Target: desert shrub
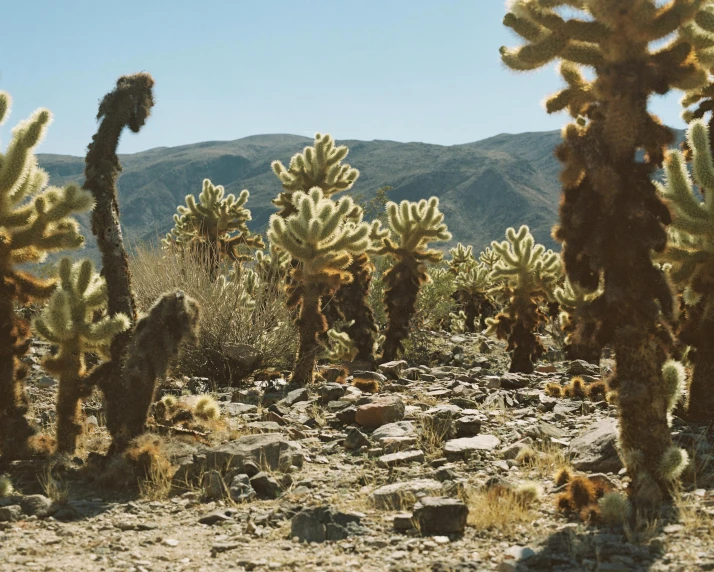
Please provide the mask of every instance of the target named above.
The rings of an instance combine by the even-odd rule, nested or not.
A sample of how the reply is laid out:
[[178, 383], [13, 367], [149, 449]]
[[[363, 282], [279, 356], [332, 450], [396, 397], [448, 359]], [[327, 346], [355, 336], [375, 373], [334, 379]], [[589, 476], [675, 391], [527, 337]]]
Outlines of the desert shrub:
[[176, 374], [206, 376], [215, 381], [227, 381], [231, 374], [221, 348], [229, 344], [248, 344], [254, 346], [263, 356], [263, 365], [287, 367], [291, 364], [296, 351], [297, 333], [281, 289], [257, 287], [250, 304], [246, 304], [247, 290], [244, 281], [211, 281], [210, 266], [200, 259], [200, 253], [163, 251], [157, 246], [137, 245], [130, 260], [134, 281], [134, 292], [139, 310], [145, 310], [162, 292], [178, 287], [200, 302], [202, 311], [198, 344], [187, 347], [178, 359], [175, 369]]

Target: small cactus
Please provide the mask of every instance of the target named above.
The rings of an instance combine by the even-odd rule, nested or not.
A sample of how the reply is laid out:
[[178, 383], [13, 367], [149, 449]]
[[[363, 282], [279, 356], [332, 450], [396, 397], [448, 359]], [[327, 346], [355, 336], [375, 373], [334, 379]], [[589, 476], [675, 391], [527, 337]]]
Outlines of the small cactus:
[[59, 388], [57, 406], [57, 451], [74, 455], [77, 438], [82, 432], [80, 417], [80, 401], [88, 396], [91, 389], [82, 384], [85, 373], [85, 353], [95, 351], [107, 357], [110, 343], [115, 335], [131, 327], [130, 319], [122, 314], [107, 316], [96, 322], [92, 321], [93, 312], [106, 304], [106, 282], [94, 272], [92, 262], [86, 259], [72, 265], [70, 258], [63, 258], [59, 264], [60, 286], [53, 294], [43, 312], [33, 322], [34, 330], [43, 338], [59, 347], [58, 354], [45, 357], [42, 364], [48, 373], [58, 376]]

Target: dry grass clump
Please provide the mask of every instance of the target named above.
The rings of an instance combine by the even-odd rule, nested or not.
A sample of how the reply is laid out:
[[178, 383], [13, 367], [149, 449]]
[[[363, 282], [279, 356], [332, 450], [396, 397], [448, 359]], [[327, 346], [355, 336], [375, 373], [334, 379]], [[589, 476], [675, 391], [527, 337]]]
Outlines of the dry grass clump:
[[133, 440], [123, 453], [112, 458], [106, 468], [100, 472], [97, 482], [100, 486], [110, 490], [123, 491], [138, 490], [143, 497], [152, 498], [164, 498], [169, 494], [173, 468], [164, 452], [164, 443], [161, 437], [148, 433]]
[[182, 375], [199, 375], [216, 380], [232, 381], [232, 374], [228, 360], [223, 354], [224, 345], [247, 344], [253, 346], [271, 362], [267, 365], [291, 367], [297, 346], [297, 333], [281, 287], [259, 286], [251, 299], [243, 281], [212, 281], [208, 267], [199, 253], [165, 251], [156, 246], [135, 246], [130, 261], [136, 302], [140, 310], [148, 308], [161, 293], [179, 287], [201, 304], [201, 321], [198, 343], [185, 348], [179, 357], [175, 370]]
[[517, 527], [532, 523], [538, 516], [532, 509], [541, 496], [542, 492], [540, 486], [536, 483], [527, 482], [515, 487], [511, 487], [499, 484], [478, 490], [468, 491], [464, 500], [468, 506], [469, 510], [468, 524], [478, 530], [497, 530], [504, 533], [513, 532]]
[[15, 491], [11, 480], [9, 476], [5, 475], [0, 475], [0, 498], [11, 496]]

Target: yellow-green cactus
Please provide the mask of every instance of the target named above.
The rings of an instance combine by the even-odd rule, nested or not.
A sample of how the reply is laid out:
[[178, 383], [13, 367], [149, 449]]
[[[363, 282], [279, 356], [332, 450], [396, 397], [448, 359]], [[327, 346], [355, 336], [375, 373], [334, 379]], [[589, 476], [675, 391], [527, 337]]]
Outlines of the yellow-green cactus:
[[539, 306], [539, 302], [552, 299], [552, 292], [560, 273], [560, 266], [558, 256], [540, 244], [536, 245], [528, 227], [524, 225], [516, 232], [514, 228], [506, 229], [507, 240], [500, 243], [496, 241], [492, 242], [492, 249], [499, 254], [500, 258], [491, 272], [491, 278], [502, 283], [494, 289], [494, 293], [506, 306], [505, 310], [494, 318], [488, 318], [489, 333], [495, 333], [499, 339], [508, 339], [508, 351], [513, 351], [510, 372], [532, 373], [535, 361], [543, 354], [544, 348], [536, 334], [537, 327], [545, 320], [545, 316]]
[[[15, 313], [14, 303], [24, 304], [48, 299], [56, 287], [56, 279], [41, 280], [26, 270], [19, 270], [18, 265], [43, 262], [49, 252], [79, 248], [84, 241], [76, 221], [68, 217], [73, 213], [87, 211], [93, 204], [92, 196], [74, 185], [68, 185], [62, 189], [47, 186], [49, 176], [38, 167], [33, 151], [42, 139], [51, 120], [50, 111], [40, 108], [13, 129], [11, 142], [5, 154], [0, 154], [0, 451], [6, 460], [29, 453], [29, 440], [36, 431], [25, 418], [29, 403], [22, 381], [29, 370], [19, 361], [29, 348], [29, 324]], [[10, 108], [10, 96], [0, 91], [0, 124], [5, 120]]]
[[131, 325], [129, 318], [122, 314], [107, 316], [96, 322], [92, 321], [93, 311], [104, 307], [107, 299], [105, 280], [94, 272], [92, 262], [86, 259], [72, 265], [70, 258], [63, 258], [59, 264], [60, 285], [53, 294], [43, 312], [33, 322], [34, 330], [43, 338], [59, 347], [58, 354], [45, 357], [42, 364], [48, 373], [57, 376], [59, 383], [57, 407], [57, 450], [70, 454], [75, 453], [77, 439], [82, 430], [80, 401], [88, 396], [92, 389], [83, 385], [82, 380], [85, 373], [85, 352], [97, 352], [107, 357], [111, 341], [117, 333], [127, 330]]
[[297, 361], [292, 378], [293, 383], [303, 385], [313, 381], [313, 372], [320, 347], [317, 336], [327, 331], [327, 324], [321, 309], [321, 298], [353, 278], [347, 270], [354, 256], [361, 254], [370, 246], [370, 225], [361, 221], [361, 208], [359, 216], [347, 219], [347, 215], [354, 214], [355, 206], [350, 197], [345, 197], [336, 202], [326, 197], [320, 188], [314, 187], [307, 193], [296, 191], [292, 197], [296, 212], [286, 218], [276, 214], [271, 217], [268, 235], [271, 242], [291, 255], [298, 263], [292, 272], [292, 283], [288, 302], [290, 306], [301, 306], [297, 322], [300, 338]]
[[336, 193], [350, 189], [359, 176], [359, 171], [346, 164], [340, 162], [350, 153], [346, 146], [335, 147], [335, 143], [331, 135], [316, 133], [314, 146], [305, 147], [302, 153], [298, 153], [292, 157], [287, 169], [280, 161], [273, 161], [271, 167], [280, 180], [284, 191], [272, 202], [280, 209], [279, 216], [286, 217], [296, 212], [292, 198], [296, 191], [307, 192], [314, 187], [319, 187], [326, 198]]
[[[695, 419], [714, 421], [714, 166], [709, 129], [703, 119], [697, 119], [690, 124], [687, 133], [687, 141], [692, 161], [693, 182], [690, 177], [682, 153], [670, 150], [665, 161], [666, 184], [655, 183], [661, 196], [666, 200], [672, 214], [672, 228], [678, 240], [669, 242], [667, 248], [660, 256], [660, 260], [671, 265], [669, 275], [686, 294], [684, 299], [694, 303], [687, 309], [687, 319], [680, 333], [682, 341], [696, 349], [689, 354], [694, 363], [688, 413]], [[694, 188], [695, 181], [699, 191]]]
[[591, 363], [599, 364], [602, 349], [594, 337], [594, 330], [596, 323], [588, 314], [590, 303], [603, 293], [601, 289], [591, 292], [573, 284], [566, 278], [564, 284], [555, 288], [553, 294], [560, 307], [560, 314], [559, 318], [562, 329], [566, 335], [564, 349], [565, 358], [571, 360], [582, 359]]
[[492, 269], [495, 263], [499, 260], [500, 256], [491, 247], [486, 247], [479, 255], [479, 261], [490, 270]]
[[448, 250], [451, 257], [447, 262], [449, 269], [451, 273], [457, 275], [464, 269], [468, 269], [476, 264], [476, 260], [473, 255], [473, 246], [470, 245], [466, 248], [460, 241], [455, 247]]
[[229, 259], [239, 264], [251, 258], [238, 252], [238, 247], [245, 246], [251, 248], [265, 248], [260, 236], [251, 234], [246, 223], [251, 220], [251, 212], [245, 206], [249, 196], [248, 190], [243, 190], [237, 198], [233, 193], [226, 195], [223, 186], [215, 185], [208, 179], [204, 179], [198, 203], [193, 195], [186, 195], [186, 207], [182, 206], [177, 207], [178, 213], [174, 215], [175, 226], [162, 241], [164, 247], [183, 246], [193, 246], [205, 257], [213, 280], [223, 259]]
[[387, 203], [388, 223], [396, 241], [390, 236], [382, 239], [382, 246], [377, 253], [395, 257], [397, 263], [385, 273], [383, 279], [385, 286], [385, 301], [388, 317], [388, 324], [385, 336], [382, 359], [385, 362], [395, 360], [398, 352], [403, 350], [403, 340], [408, 337], [410, 321], [414, 313], [420, 286], [429, 280], [425, 263], [435, 263], [442, 259], [442, 251], [427, 248], [430, 242], [451, 240], [451, 235], [443, 221], [444, 216], [439, 209], [438, 197], [431, 197], [428, 201], [424, 199], [418, 202], [403, 201], [399, 204], [392, 202]]
[[333, 361], [341, 362], [345, 361], [350, 362], [354, 360], [358, 351], [354, 343], [347, 332], [340, 332], [332, 328], [327, 331], [328, 345], [323, 354], [323, 358]]
[[481, 330], [486, 327], [485, 320], [490, 314], [494, 307], [489, 298], [488, 292], [492, 286], [491, 272], [484, 264], [474, 264], [466, 268], [462, 267], [460, 272], [456, 276], [454, 280], [455, 294], [456, 298], [462, 307], [465, 314], [465, 327], [468, 332], [476, 332], [476, 318], [480, 318], [479, 325]]

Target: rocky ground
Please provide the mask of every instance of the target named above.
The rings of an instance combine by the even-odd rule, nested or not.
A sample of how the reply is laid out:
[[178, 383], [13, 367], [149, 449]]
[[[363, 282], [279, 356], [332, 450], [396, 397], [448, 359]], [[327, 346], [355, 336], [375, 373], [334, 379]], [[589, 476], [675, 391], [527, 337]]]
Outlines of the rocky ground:
[[[598, 527], [557, 511], [554, 471], [566, 465], [620, 489], [628, 482], [615, 451], [616, 409], [605, 402], [547, 397], [546, 382], [568, 382], [574, 374], [592, 383], [613, 365], [604, 359], [599, 367], [583, 362], [543, 361], [533, 375], [508, 374], [503, 344], [479, 336], [432, 333], [429, 337], [441, 350], [442, 367], [407, 367], [406, 362], [386, 364], [377, 373], [354, 373], [343, 383], [321, 381], [308, 388], [290, 390], [283, 378], [217, 390], [224, 425], [213, 435], [169, 432], [156, 442], [171, 462], [170, 469], [152, 471], [135, 494], [110, 479], [98, 479], [90, 452], [105, 449], [108, 441], [98, 398], [86, 403], [87, 429], [83, 451], [76, 459], [51, 466], [42, 461], [0, 462], [0, 472], [9, 475], [17, 491], [0, 499], [0, 570], [277, 570], [451, 570], [674, 571], [714, 570], [714, 481], [710, 464], [714, 439], [710, 430], [673, 419], [674, 440], [688, 448], [694, 459], [674, 508], [658, 517], [635, 518], [625, 527]], [[46, 346], [37, 342], [28, 358], [35, 370], [28, 383], [38, 423], [51, 428], [57, 386], [37, 365]], [[162, 390], [186, 395], [205, 391], [203, 379], [167, 381]], [[515, 490], [527, 482], [530, 502], [515, 502], [513, 496], [489, 494], [492, 490]], [[364, 392], [351, 384], [353, 378], [379, 384], [378, 393]], [[323, 374], [328, 381], [338, 372], [328, 369]]]

